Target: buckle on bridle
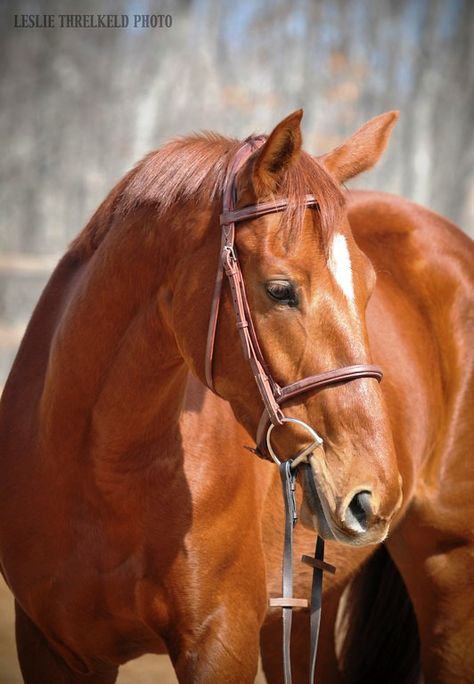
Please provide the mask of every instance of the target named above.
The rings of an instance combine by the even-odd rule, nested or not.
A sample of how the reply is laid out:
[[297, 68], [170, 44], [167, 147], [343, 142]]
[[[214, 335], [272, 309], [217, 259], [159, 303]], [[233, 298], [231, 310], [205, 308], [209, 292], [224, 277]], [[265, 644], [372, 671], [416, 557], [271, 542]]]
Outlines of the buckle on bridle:
[[226, 275], [230, 276], [235, 274], [235, 266], [237, 263], [237, 257], [233, 246], [229, 245], [225, 245], [222, 252], [222, 261], [224, 269]]
[[[281, 420], [282, 423], [294, 423], [305, 429], [310, 435], [313, 441], [293, 458], [291, 464], [291, 469], [294, 470], [301, 462], [306, 461], [308, 456], [315, 451], [315, 449], [323, 445], [323, 440], [315, 430], [305, 422], [295, 418], [284, 416]], [[273, 423], [269, 425], [266, 436], [266, 443], [268, 451], [276, 464], [280, 466], [281, 462], [274, 450], [271, 443], [271, 434], [275, 426]]]
[[226, 253], [231, 261], [235, 262], [237, 261], [237, 257], [234, 248], [234, 246], [230, 245], [225, 245], [222, 252]]

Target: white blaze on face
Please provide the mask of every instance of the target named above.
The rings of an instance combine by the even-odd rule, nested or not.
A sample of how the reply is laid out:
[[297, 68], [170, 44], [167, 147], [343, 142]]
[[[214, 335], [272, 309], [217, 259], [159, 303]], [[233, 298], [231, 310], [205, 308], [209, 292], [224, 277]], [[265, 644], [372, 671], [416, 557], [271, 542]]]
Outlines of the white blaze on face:
[[346, 238], [340, 234], [335, 234], [331, 244], [328, 261], [328, 266], [335, 280], [350, 303], [354, 303], [355, 296], [354, 291], [352, 268], [349, 250]]

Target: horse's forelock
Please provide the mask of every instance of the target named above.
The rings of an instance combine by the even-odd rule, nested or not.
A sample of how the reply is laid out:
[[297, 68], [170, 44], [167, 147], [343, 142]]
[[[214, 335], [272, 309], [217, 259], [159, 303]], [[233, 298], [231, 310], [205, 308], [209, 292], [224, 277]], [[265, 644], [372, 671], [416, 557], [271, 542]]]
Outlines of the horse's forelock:
[[329, 243], [335, 228], [340, 224], [345, 207], [344, 195], [334, 180], [312, 156], [302, 151], [295, 163], [290, 166], [283, 180], [280, 194], [289, 200], [288, 208], [282, 215], [282, 220], [281, 224], [288, 238], [293, 240], [298, 239], [302, 227], [304, 215], [306, 208], [303, 202], [305, 195], [312, 194], [317, 198], [321, 232], [320, 236], [322, 244], [325, 249]]

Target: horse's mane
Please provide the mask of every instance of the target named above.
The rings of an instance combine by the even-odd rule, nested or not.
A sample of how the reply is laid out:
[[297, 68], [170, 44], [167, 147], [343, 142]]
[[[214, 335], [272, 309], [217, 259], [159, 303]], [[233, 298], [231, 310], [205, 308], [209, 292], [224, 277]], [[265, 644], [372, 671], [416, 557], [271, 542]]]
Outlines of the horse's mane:
[[[148, 154], [118, 183], [99, 207], [79, 236], [71, 243], [71, 251], [78, 257], [87, 258], [99, 245], [116, 219], [124, 218], [137, 208], [150, 206], [156, 219], [165, 214], [175, 203], [193, 201], [198, 205], [211, 203], [221, 196], [228, 166], [241, 144], [238, 140], [224, 137], [214, 133], [204, 133], [172, 140], [159, 149]], [[302, 200], [306, 194], [314, 194], [318, 198], [323, 244], [327, 244], [328, 239], [341, 214], [344, 204], [344, 198], [337, 185], [315, 158], [302, 151], [298, 158], [289, 168], [283, 178], [279, 194], [289, 199], [289, 208], [282, 215], [282, 224], [288, 237], [293, 238], [300, 228], [304, 211]]]

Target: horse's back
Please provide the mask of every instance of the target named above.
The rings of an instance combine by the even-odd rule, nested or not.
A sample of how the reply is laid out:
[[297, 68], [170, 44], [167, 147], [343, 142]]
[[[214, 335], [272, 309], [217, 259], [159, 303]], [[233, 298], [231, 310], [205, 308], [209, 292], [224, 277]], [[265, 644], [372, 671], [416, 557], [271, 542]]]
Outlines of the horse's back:
[[[452, 259], [458, 261], [459, 275], [466, 279], [472, 288], [473, 274], [474, 242], [455, 225], [444, 217], [422, 206], [401, 197], [387, 193], [358, 190], [347, 193], [348, 213], [350, 224], [357, 242], [365, 249], [370, 250], [370, 256], [377, 264], [382, 263], [384, 259], [404, 268], [413, 267], [413, 259], [423, 257], [426, 265], [435, 265], [446, 276]], [[393, 263], [393, 258], [402, 255], [397, 264]], [[422, 264], [418, 263], [419, 274], [422, 275], [421, 268]]]
[[[474, 355], [472, 342], [473, 324], [474, 264], [474, 242], [456, 226], [443, 217], [421, 206], [402, 198], [385, 193], [359, 191], [348, 194], [348, 215], [355, 239], [363, 251], [369, 256], [377, 275], [377, 283], [373, 296], [375, 300], [383, 300], [386, 305], [385, 314], [389, 309], [388, 302], [397, 297], [419, 314], [425, 328], [430, 334], [433, 344], [438, 345], [441, 356], [449, 354], [449, 347], [453, 351], [454, 357], [445, 361], [451, 369], [463, 358], [464, 374], [471, 368]], [[368, 312], [369, 324], [374, 308], [369, 304]], [[403, 314], [399, 311], [400, 327], [404, 325]]]
[[[387, 315], [389, 301], [397, 297], [408, 307], [399, 313], [399, 326], [409, 333], [403, 314], [410, 307], [418, 313], [425, 329], [444, 364], [442, 371], [445, 375], [452, 375], [456, 367], [462, 368], [463, 379], [468, 378], [473, 367], [474, 349], [472, 342], [474, 315], [474, 242], [456, 226], [445, 218], [421, 206], [402, 198], [385, 193], [357, 191], [348, 195], [348, 215], [355, 239], [364, 252], [369, 256], [377, 274], [377, 283], [373, 297], [387, 305], [383, 315]], [[375, 308], [369, 303], [368, 318], [374, 317]]]

